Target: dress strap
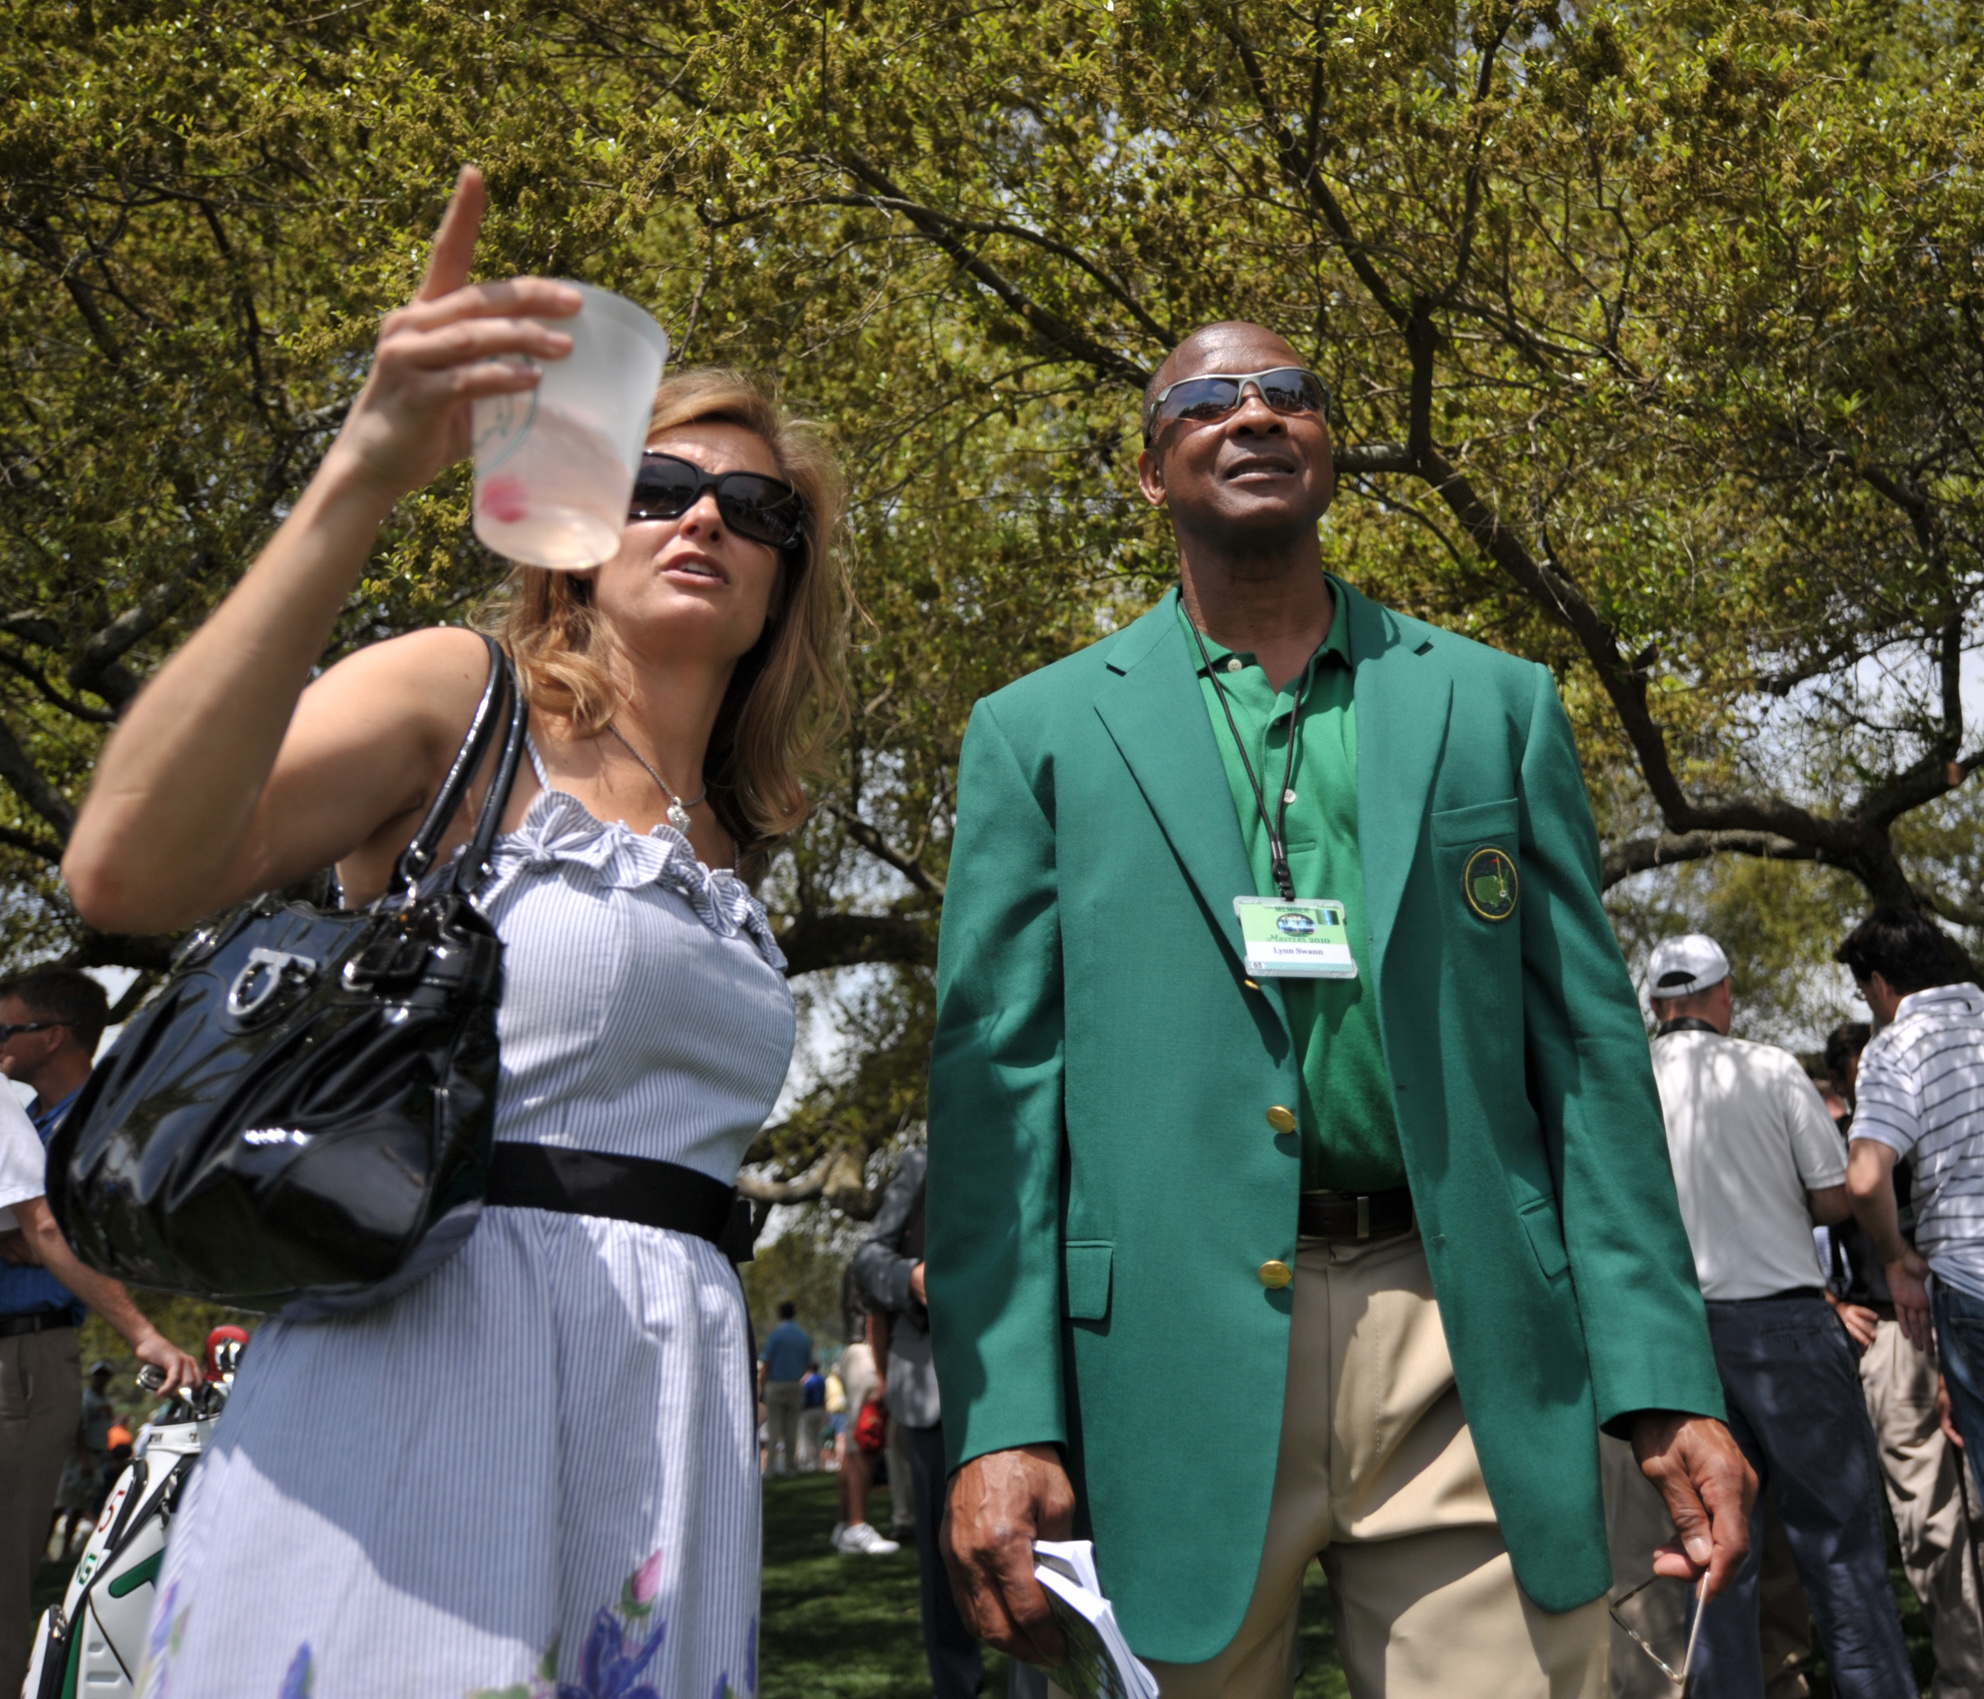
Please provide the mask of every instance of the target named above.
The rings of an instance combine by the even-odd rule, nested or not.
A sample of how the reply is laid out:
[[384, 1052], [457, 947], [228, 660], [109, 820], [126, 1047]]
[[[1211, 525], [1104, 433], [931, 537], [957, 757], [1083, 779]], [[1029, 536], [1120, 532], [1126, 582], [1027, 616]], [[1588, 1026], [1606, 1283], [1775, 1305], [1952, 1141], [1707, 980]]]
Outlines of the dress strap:
[[548, 791], [552, 788], [533, 737], [527, 733], [525, 741], [526, 748], [533, 770], [542, 789]]

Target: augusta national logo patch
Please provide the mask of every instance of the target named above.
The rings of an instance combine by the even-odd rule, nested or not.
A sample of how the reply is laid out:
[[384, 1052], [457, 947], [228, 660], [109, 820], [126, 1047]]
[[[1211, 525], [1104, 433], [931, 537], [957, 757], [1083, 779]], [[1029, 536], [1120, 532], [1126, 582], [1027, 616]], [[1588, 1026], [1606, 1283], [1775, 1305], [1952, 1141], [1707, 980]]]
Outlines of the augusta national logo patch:
[[1516, 910], [1518, 897], [1518, 876], [1515, 864], [1507, 854], [1498, 848], [1488, 847], [1476, 851], [1467, 861], [1463, 876], [1463, 894], [1470, 909], [1483, 920], [1498, 922], [1510, 918]]

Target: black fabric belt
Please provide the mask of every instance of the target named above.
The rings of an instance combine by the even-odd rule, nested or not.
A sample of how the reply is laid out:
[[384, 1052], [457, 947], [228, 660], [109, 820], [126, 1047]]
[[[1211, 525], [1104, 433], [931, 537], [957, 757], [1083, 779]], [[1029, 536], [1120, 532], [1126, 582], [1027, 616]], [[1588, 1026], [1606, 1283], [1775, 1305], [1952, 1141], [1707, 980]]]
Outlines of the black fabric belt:
[[1707, 1303], [1733, 1306], [1803, 1300], [1823, 1300], [1826, 1289], [1816, 1286], [1789, 1289], [1778, 1292], [1740, 1300], [1724, 1300], [1706, 1299]]
[[1368, 1194], [1317, 1192], [1300, 1194], [1297, 1230], [1302, 1237], [1365, 1239], [1408, 1232], [1417, 1224], [1409, 1188], [1401, 1187]]
[[699, 1236], [715, 1245], [735, 1263], [752, 1260], [751, 1204], [732, 1188], [690, 1168], [665, 1161], [508, 1141], [495, 1144], [484, 1202], [497, 1207], [532, 1208], [611, 1219]]
[[0, 1316], [0, 1339], [72, 1327], [76, 1324], [70, 1315], [62, 1310]]

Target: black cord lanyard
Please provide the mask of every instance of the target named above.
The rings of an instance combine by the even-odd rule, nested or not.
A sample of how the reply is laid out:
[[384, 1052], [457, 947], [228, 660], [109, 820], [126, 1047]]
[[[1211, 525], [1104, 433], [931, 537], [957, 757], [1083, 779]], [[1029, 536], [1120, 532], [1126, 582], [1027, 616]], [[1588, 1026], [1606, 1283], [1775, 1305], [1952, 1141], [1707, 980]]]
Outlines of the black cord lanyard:
[[1266, 808], [1264, 794], [1249, 758], [1228, 697], [1214, 667], [1202, 633], [1188, 615], [1187, 619], [1225, 714], [1256, 801], [1259, 816], [1268, 835], [1271, 858], [1271, 872], [1282, 901], [1296, 900], [1286, 851], [1284, 829], [1300, 727], [1300, 713], [1315, 662], [1312, 656], [1290, 714], [1284, 780], [1276, 814], [1271, 818]]

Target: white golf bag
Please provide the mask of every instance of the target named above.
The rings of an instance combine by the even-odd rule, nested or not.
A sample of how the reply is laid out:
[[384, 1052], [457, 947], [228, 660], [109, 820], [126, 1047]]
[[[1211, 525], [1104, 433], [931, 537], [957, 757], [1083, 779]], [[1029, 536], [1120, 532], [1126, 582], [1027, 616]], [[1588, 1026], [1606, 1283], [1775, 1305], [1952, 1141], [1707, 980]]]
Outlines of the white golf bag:
[[209, 1344], [209, 1381], [174, 1398], [150, 1428], [142, 1455], [134, 1456], [113, 1488], [79, 1558], [62, 1602], [46, 1611], [39, 1622], [21, 1699], [135, 1699], [142, 1676], [168, 1531], [186, 1483], [211, 1436], [232, 1383], [240, 1345]]

